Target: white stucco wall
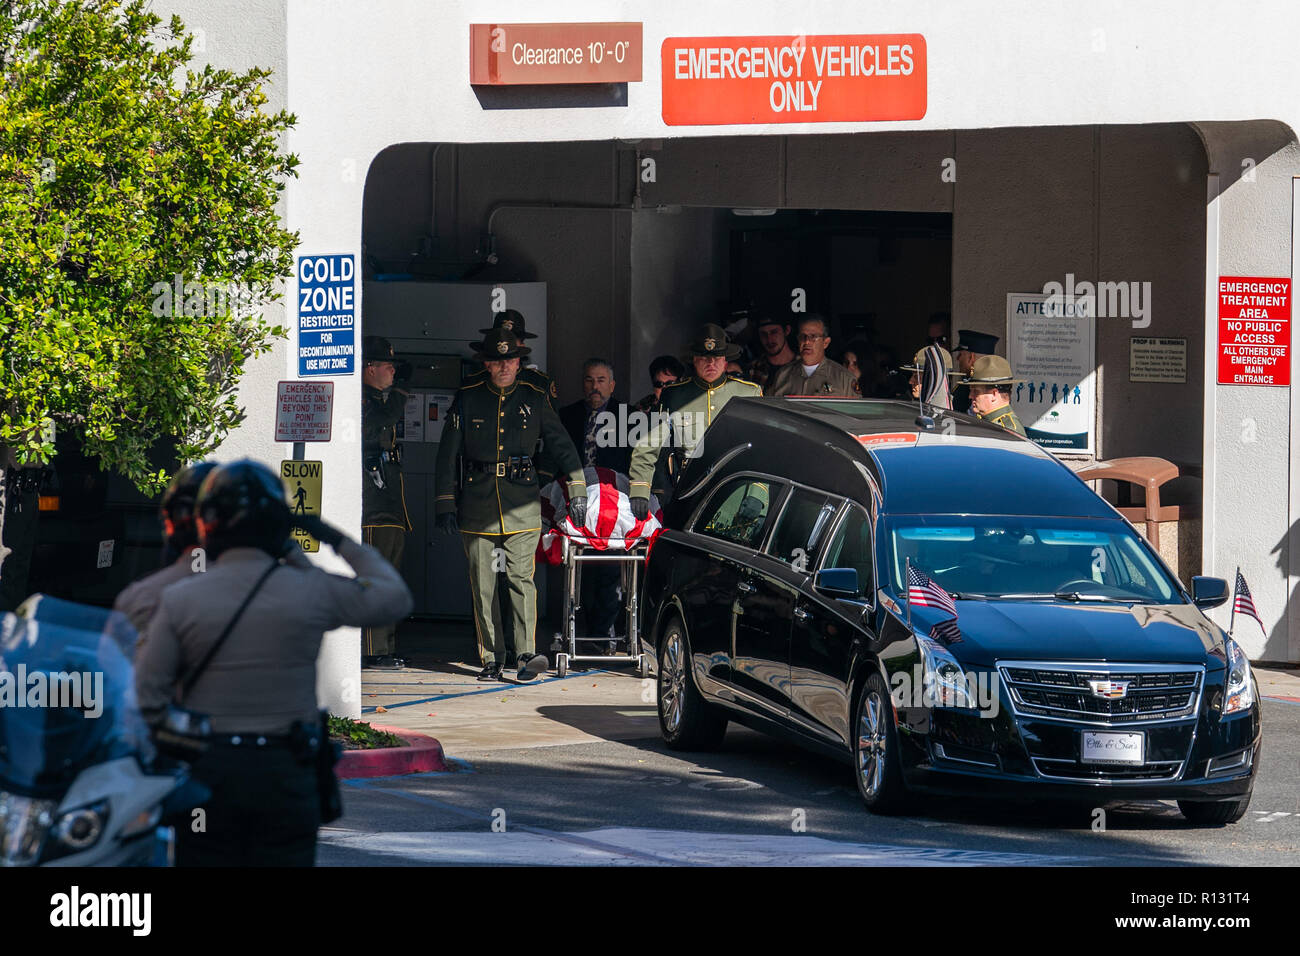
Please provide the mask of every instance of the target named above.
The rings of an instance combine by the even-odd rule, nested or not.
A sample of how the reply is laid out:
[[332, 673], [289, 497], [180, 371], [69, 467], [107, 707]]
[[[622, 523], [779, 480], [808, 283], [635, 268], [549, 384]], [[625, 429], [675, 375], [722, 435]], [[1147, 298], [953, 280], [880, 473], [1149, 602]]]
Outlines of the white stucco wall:
[[[379, 151], [394, 143], [649, 139], [688, 135], [975, 130], [992, 127], [1076, 126], [1274, 119], [1300, 129], [1300, 72], [1294, 65], [1295, 6], [1282, 0], [1251, 4], [1228, 15], [1210, 2], [1071, 3], [917, 0], [872, 3], [826, 2], [813, 9], [773, 0], [703, 4], [682, 0], [613, 3], [519, 0], [430, 4], [421, 0], [285, 0], [281, 3], [172, 0], [166, 4], [206, 31], [207, 56], [226, 65], [253, 60], [278, 70], [271, 106], [285, 104], [300, 120], [288, 143], [304, 160], [285, 197], [288, 226], [302, 232], [302, 253], [358, 253], [364, 174]], [[925, 119], [909, 123], [670, 128], [660, 118], [659, 46], [667, 36], [920, 32], [927, 40], [929, 105]], [[1288, 499], [1292, 401], [1287, 389], [1215, 388], [1207, 406], [1207, 452], [1237, 440], [1243, 417], [1254, 416], [1263, 439], [1218, 455], [1207, 498], [1216, 510], [1207, 515], [1207, 571], [1230, 576], [1238, 553], [1272, 633], [1268, 641], [1246, 646], [1255, 657], [1300, 659], [1300, 615], [1283, 616], [1292, 586], [1268, 550], [1286, 537], [1294, 516]], [[645, 39], [644, 82], [629, 84], [626, 108], [483, 110], [467, 80], [469, 22], [641, 20]], [[1204, 268], [1249, 275], [1288, 275], [1293, 245], [1289, 177], [1296, 172], [1290, 155], [1261, 164], [1252, 192], [1232, 187], [1207, 211], [1219, 224], [1217, 247]], [[265, 437], [273, 380], [292, 371], [289, 348], [281, 348], [251, 369], [242, 393], [251, 421], [227, 446], [271, 460], [288, 456]], [[337, 441], [311, 451], [326, 462], [325, 516], [349, 528], [359, 524], [360, 475], [355, 444]], [[321, 691], [338, 708], [354, 675], [355, 637], [338, 637], [326, 652]], [[1075, 176], [1072, 153], [1024, 156], [1024, 176], [1048, 181]], [[348, 435], [347, 412], [359, 403], [359, 379], [336, 377], [335, 434]], [[1210, 170], [1239, 167], [1239, 157], [1218, 156]], [[281, 45], [274, 35], [280, 17], [286, 31]]]

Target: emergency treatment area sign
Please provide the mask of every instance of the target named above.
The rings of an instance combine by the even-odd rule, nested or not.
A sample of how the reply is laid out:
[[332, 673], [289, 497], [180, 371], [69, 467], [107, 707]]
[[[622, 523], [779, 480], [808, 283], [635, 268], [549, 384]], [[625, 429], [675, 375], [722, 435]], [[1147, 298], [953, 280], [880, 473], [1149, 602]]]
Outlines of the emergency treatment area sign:
[[1286, 386], [1290, 384], [1290, 278], [1220, 276], [1218, 288], [1219, 353], [1217, 384], [1224, 385]]
[[668, 125], [700, 125], [919, 120], [927, 112], [927, 67], [925, 38], [919, 34], [883, 35], [847, 35], [666, 38], [661, 47], [663, 121]]
[[355, 259], [351, 254], [300, 256], [297, 263], [298, 371], [299, 376], [353, 374], [355, 369]]

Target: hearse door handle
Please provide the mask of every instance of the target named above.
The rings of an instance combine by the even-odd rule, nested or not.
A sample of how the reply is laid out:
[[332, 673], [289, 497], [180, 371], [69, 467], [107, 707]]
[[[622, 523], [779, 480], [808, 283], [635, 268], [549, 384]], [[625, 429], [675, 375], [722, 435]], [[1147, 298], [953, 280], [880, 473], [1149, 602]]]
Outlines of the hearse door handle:
[[751, 594], [756, 592], [756, 587], [742, 578], [737, 585], [737, 590], [743, 594]]
[[801, 607], [796, 606], [793, 610], [793, 614], [798, 620], [806, 622], [812, 618], [812, 615]]

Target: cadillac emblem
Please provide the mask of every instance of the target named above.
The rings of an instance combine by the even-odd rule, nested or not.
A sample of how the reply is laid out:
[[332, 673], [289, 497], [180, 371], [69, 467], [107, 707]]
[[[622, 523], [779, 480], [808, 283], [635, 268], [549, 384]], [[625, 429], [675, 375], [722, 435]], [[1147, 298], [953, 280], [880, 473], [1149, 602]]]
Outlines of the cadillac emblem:
[[502, 354], [506, 353], [509, 349], [509, 345], [506, 341], [502, 341], [497, 343], [497, 351]]
[[716, 344], [716, 340], [712, 338], [706, 338], [703, 343], [704, 347], [706, 351], [711, 351], [715, 350]]
[[1130, 681], [1102, 680], [1089, 680], [1088, 683], [1094, 696], [1110, 700], [1125, 698]]

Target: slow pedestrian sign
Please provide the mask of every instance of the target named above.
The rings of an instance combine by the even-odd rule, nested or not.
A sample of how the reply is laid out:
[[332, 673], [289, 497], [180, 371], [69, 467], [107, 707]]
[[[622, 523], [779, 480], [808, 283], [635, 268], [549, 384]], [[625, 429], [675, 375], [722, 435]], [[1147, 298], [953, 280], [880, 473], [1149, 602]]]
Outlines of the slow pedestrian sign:
[[[321, 516], [323, 465], [322, 461], [281, 460], [280, 475], [285, 488], [291, 513], [295, 516]], [[304, 552], [318, 552], [320, 548], [319, 540], [308, 534], [295, 528], [291, 532], [293, 539]]]

